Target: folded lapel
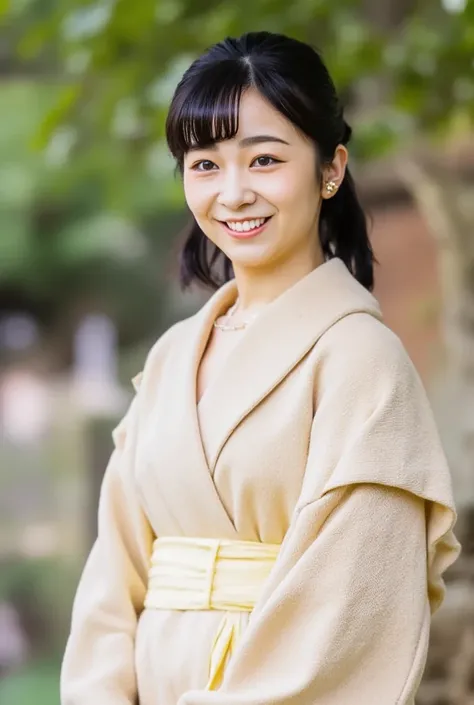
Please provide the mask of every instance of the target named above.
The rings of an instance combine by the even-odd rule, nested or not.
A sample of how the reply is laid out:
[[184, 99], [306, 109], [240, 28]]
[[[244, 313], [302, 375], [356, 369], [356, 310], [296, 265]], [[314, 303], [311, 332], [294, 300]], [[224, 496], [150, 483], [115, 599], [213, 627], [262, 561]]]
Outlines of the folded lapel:
[[[223, 538], [234, 538], [236, 533], [235, 526], [224, 505], [211, 475], [200, 430], [197, 409], [197, 372], [216, 317], [230, 306], [236, 295], [236, 286], [233, 279], [219, 289], [195, 315], [180, 324], [175, 348], [167, 369], [163, 398], [172, 399], [173, 403], [168, 404], [160, 425], [165, 440], [162, 444], [161, 453], [166, 454], [166, 440], [170, 441], [169, 461], [164, 463], [174, 470], [166, 473], [166, 479], [159, 490], [168, 507], [172, 509], [178, 500], [180, 507], [185, 506], [192, 508], [179, 520], [184, 535], [192, 535], [198, 526], [202, 536], [215, 536]], [[179, 437], [179, 453], [176, 453], [176, 433]]]
[[[320, 336], [338, 320], [351, 313], [365, 311], [381, 319], [380, 309], [375, 297], [357, 282], [340, 259], [334, 258], [322, 264], [269, 304], [247, 330], [207, 389], [199, 405], [199, 414], [205, 434], [200, 433], [200, 441], [206, 449], [207, 463], [212, 474], [223, 446], [238, 425], [290, 372], [315, 344]], [[221, 308], [223, 299], [236, 293], [227, 286], [223, 293], [218, 292], [198, 315], [201, 322]]]

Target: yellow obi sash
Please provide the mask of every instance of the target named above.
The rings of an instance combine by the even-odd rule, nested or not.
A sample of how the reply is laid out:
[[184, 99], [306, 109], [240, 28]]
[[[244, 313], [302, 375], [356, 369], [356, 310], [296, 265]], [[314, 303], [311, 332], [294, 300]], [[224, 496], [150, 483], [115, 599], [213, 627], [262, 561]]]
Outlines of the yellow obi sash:
[[226, 664], [233, 652], [240, 637], [240, 624], [239, 613], [252, 611], [261, 593], [264, 584], [273, 566], [281, 545], [237, 540], [225, 540], [179, 537], [162, 537], [154, 541], [145, 607], [152, 609], [179, 610], [218, 610], [227, 612], [220, 624], [212, 646], [209, 664], [209, 677], [206, 690], [215, 690], [220, 684]]

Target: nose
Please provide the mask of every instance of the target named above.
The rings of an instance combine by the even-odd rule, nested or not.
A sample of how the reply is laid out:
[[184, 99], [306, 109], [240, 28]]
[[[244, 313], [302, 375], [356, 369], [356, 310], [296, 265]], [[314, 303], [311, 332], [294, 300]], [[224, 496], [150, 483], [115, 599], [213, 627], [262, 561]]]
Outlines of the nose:
[[252, 204], [256, 201], [256, 194], [245, 181], [241, 174], [236, 170], [232, 170], [225, 174], [222, 179], [220, 190], [217, 197], [217, 202], [230, 210], [237, 210], [242, 206]]

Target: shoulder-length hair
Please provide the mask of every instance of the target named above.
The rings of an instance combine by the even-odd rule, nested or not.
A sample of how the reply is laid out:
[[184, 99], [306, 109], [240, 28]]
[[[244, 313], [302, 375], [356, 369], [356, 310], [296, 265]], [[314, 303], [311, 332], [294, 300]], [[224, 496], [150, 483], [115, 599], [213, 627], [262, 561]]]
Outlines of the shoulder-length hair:
[[[318, 178], [322, 180], [322, 166], [331, 164], [338, 144], [348, 145], [352, 130], [345, 121], [334, 84], [320, 55], [309, 45], [283, 35], [265, 32], [246, 33], [239, 38], [228, 38], [212, 46], [188, 68], [177, 87], [173, 96], [166, 122], [166, 135], [169, 148], [182, 174], [184, 158], [191, 146], [206, 147], [216, 142], [233, 138], [237, 134], [240, 99], [245, 89], [254, 88], [278, 111], [314, 142], [318, 155]], [[351, 173], [347, 168], [344, 179], [334, 197], [322, 201], [319, 228], [319, 235], [325, 259], [340, 257], [358, 281], [369, 290], [373, 287], [373, 271], [374, 257], [368, 235], [366, 217], [358, 198]], [[211, 243], [193, 219], [181, 253], [180, 275], [182, 286], [188, 286], [196, 279], [214, 290], [233, 276], [231, 262], [221, 250]]]

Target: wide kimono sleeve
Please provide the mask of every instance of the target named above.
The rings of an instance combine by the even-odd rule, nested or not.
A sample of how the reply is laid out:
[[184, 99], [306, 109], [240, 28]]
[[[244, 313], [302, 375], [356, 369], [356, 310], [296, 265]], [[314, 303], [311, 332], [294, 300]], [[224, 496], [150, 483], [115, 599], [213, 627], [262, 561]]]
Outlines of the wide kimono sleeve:
[[98, 517], [98, 536], [86, 563], [74, 601], [71, 629], [62, 665], [61, 680], [61, 705], [136, 705], [137, 691], [134, 663], [134, 642], [138, 616], [143, 608], [153, 536], [151, 528], [143, 512], [134, 481], [134, 454], [138, 402], [136, 396], [128, 412], [113, 433], [115, 447], [106, 470], [101, 490]]
[[374, 336], [355, 336], [351, 345], [337, 346], [321, 364], [315, 414], [302, 493], [276, 563], [242, 639], [227, 668], [221, 687], [216, 692], [188, 691], [179, 699], [179, 705], [413, 705], [426, 660], [431, 615], [440, 605], [444, 593], [443, 572], [456, 559], [460, 548], [452, 532], [455, 518], [449, 474], [425, 393], [409, 358], [393, 334], [377, 331]]

